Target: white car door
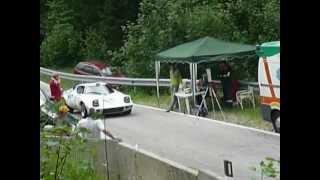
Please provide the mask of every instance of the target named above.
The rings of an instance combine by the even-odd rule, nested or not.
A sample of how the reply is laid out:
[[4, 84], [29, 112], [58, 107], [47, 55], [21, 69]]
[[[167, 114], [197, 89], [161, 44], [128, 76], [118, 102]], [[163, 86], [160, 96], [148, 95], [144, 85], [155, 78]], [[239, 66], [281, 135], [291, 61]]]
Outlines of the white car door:
[[78, 86], [75, 91], [73, 99], [74, 99], [73, 103], [74, 103], [75, 108], [80, 109], [81, 109], [80, 103], [84, 92], [85, 87], [83, 86]]
[[74, 106], [75, 102], [74, 104], [75, 89], [71, 89], [73, 90], [69, 90], [65, 93], [67, 94], [66, 97], [65, 101], [66, 99], [66, 103], [69, 107], [74, 108], [76, 108]]

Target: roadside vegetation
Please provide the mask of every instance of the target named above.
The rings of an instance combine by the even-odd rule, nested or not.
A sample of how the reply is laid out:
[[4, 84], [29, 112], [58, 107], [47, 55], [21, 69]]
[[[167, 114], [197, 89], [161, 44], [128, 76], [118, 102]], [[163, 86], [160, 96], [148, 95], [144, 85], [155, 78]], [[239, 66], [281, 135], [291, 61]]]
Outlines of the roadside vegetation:
[[56, 104], [48, 105], [45, 106], [52, 112], [60, 114], [56, 118], [52, 118], [47, 115], [40, 110], [40, 180], [56, 180], [69, 179], [86, 180], [90, 179], [95, 180], [101, 180], [106, 178], [99, 176], [95, 169], [94, 162], [97, 157], [95, 149], [88, 145], [87, 141], [79, 136], [79, 133], [84, 133], [86, 130], [77, 128], [74, 130], [69, 126], [65, 124], [53, 127], [49, 129], [44, 128], [47, 124], [52, 125], [58, 121], [63, 121], [63, 115], [57, 111], [62, 107], [61, 102]]

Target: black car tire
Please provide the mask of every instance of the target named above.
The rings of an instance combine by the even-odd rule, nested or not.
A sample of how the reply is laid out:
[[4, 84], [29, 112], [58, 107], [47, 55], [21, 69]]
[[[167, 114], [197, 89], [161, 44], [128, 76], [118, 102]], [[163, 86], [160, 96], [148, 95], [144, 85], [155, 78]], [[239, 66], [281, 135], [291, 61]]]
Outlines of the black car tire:
[[75, 110], [67, 105], [68, 108], [70, 113], [73, 113], [74, 111]]
[[86, 118], [88, 115], [86, 107], [85, 107], [84, 103], [81, 103], [81, 114], [82, 118]]
[[280, 133], [280, 112], [278, 111], [276, 111], [272, 113], [272, 122], [274, 130], [276, 133]]

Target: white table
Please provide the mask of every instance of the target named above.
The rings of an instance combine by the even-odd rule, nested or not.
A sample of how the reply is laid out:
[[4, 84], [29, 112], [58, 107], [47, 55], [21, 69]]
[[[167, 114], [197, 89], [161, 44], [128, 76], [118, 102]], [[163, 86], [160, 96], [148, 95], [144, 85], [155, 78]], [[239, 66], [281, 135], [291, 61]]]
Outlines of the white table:
[[[192, 97], [192, 93], [185, 93], [184, 91], [180, 91], [180, 92], [175, 93], [175, 97], [176, 96], [178, 101], [179, 111], [182, 112], [181, 110], [180, 99], [180, 98], [184, 98], [185, 100], [186, 105], [187, 109], [187, 113], [190, 114], [190, 109], [189, 98]], [[200, 91], [202, 92], [197, 92], [196, 91], [195, 96], [200, 95], [204, 95], [205, 91]]]

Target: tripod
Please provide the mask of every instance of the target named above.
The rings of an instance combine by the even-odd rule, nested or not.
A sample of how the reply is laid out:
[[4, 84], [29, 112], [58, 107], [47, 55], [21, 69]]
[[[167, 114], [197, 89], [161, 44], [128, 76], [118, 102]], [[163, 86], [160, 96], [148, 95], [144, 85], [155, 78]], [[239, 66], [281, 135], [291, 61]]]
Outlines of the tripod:
[[207, 108], [206, 101], [206, 99], [205, 99], [209, 91], [209, 94], [211, 99], [213, 111], [214, 118], [215, 120], [215, 113], [214, 102], [213, 98], [214, 98], [218, 106], [222, 116], [225, 121], [225, 117], [220, 104], [217, 97], [215, 92], [213, 88], [212, 89], [213, 82], [208, 82], [207, 86], [206, 84], [206, 89], [204, 94], [200, 95], [202, 96], [202, 99], [197, 112], [196, 115], [198, 116], [203, 105], [206, 109]]

